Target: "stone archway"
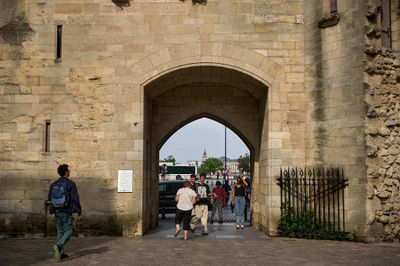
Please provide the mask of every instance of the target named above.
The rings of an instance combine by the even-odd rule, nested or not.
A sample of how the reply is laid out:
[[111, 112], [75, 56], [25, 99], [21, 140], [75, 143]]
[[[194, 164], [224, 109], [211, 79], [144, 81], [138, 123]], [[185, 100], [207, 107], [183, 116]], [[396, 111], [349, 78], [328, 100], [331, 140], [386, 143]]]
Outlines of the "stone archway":
[[250, 149], [253, 174], [253, 179], [259, 179], [258, 165], [260, 160], [261, 143], [268, 89], [266, 85], [245, 74], [231, 69], [218, 66], [193, 66], [172, 71], [152, 81], [144, 87], [146, 127], [149, 137], [146, 141], [146, 147], [148, 156], [145, 171], [148, 175], [145, 179], [143, 193], [148, 193], [143, 204], [143, 214], [148, 216], [143, 218], [144, 231], [157, 225], [158, 205], [158, 193], [157, 189], [158, 175], [158, 159], [159, 149], [171, 135], [183, 126], [201, 117], [208, 117], [229, 127], [239, 136]]
[[[142, 164], [136, 166], [143, 173], [138, 175], [137, 184], [140, 194], [141, 202], [138, 206], [139, 222], [136, 233], [141, 234], [158, 225], [158, 206], [157, 175], [158, 149], [164, 140], [186, 122], [197, 116], [206, 114], [229, 125], [243, 139], [248, 139], [253, 149], [253, 182], [254, 186], [252, 201], [252, 223], [254, 227], [270, 234], [275, 234], [280, 211], [279, 206], [279, 191], [272, 178], [279, 173], [281, 150], [284, 146], [284, 164], [290, 164], [292, 151], [288, 148], [291, 144], [291, 139], [298, 139], [302, 132], [296, 126], [296, 122], [289, 121], [292, 117], [296, 119], [305, 115], [303, 108], [287, 108], [288, 87], [293, 86], [287, 82], [296, 84], [299, 82], [286, 74], [280, 62], [245, 48], [218, 42], [202, 42], [198, 43], [171, 45], [137, 62], [128, 63], [128, 68], [124, 70], [126, 74], [126, 81], [130, 81], [132, 86], [141, 88], [138, 100], [142, 103], [141, 109], [134, 109], [130, 119], [139, 122], [138, 133], [142, 132], [143, 149], [131, 158], [143, 158]], [[214, 97], [201, 94], [207, 91], [212, 91], [211, 86], [224, 91], [223, 87], [230, 87], [232, 93], [238, 93], [237, 97], [252, 98], [251, 108], [257, 108], [257, 129], [251, 130], [249, 119], [241, 118], [243, 122], [241, 126], [236, 125], [237, 116], [232, 114], [229, 106], [218, 106]], [[181, 106], [188, 104], [187, 87], [193, 88], [194, 108], [186, 108], [184, 111], [173, 106], [163, 106], [158, 114], [153, 114], [154, 109], [159, 111], [157, 104], [168, 104], [177, 96], [182, 99]], [[296, 150], [295, 163], [304, 161], [305, 156], [300, 155], [306, 151], [302, 148]], [[203, 102], [207, 96], [213, 98], [213, 104]], [[300, 99], [305, 99], [299, 91], [295, 96]], [[296, 106], [304, 106], [297, 100]], [[170, 118], [167, 123], [163, 117]], [[250, 139], [255, 140], [251, 144]], [[285, 125], [289, 122], [290, 126]]]

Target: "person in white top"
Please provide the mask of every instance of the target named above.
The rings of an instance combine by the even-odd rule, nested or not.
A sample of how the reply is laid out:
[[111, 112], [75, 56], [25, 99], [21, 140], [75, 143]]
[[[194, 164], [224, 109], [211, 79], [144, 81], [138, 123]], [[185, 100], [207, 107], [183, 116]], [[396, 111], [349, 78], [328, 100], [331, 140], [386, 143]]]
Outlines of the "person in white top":
[[190, 188], [191, 186], [190, 182], [185, 181], [183, 187], [177, 191], [175, 199], [177, 203], [177, 209], [175, 218], [176, 230], [174, 235], [175, 237], [180, 233], [181, 229], [180, 225], [183, 219], [184, 240], [188, 240], [188, 230], [190, 230], [190, 225], [191, 213], [194, 203], [196, 203], [196, 195], [195, 191]]

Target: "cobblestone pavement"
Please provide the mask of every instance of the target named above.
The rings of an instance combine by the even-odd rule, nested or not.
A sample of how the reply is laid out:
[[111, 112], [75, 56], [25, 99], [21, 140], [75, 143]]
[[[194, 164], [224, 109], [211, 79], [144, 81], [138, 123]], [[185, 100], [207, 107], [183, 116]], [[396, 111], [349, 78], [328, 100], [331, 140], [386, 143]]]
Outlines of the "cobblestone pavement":
[[53, 257], [52, 246], [55, 241], [54, 237], [31, 239], [0, 239], [0, 265], [86, 265], [90, 264], [109, 265], [264, 265], [399, 265], [400, 257], [400, 244], [370, 244], [350, 242], [294, 239], [270, 238], [259, 232], [248, 227], [243, 230], [234, 230], [231, 225], [210, 226], [210, 236], [203, 237], [198, 231], [187, 241], [182, 240], [182, 234], [176, 238], [171, 237], [174, 231], [172, 223], [163, 222], [157, 229], [150, 232], [143, 237], [132, 238], [114, 237], [102, 237], [72, 238], [65, 248], [70, 258], [57, 264]]

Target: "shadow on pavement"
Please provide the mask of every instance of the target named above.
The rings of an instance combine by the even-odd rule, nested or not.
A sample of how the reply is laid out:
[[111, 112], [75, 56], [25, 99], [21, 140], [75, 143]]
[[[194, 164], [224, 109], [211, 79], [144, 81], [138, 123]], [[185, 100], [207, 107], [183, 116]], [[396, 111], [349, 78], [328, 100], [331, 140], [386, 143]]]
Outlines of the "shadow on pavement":
[[[24, 238], [18, 238], [0, 239], [0, 265], [29, 265], [53, 262], [56, 263], [52, 246], [55, 244], [55, 237], [51, 237], [47, 238], [30, 239]], [[65, 253], [71, 256], [66, 260], [72, 262], [74, 259], [97, 254], [107, 253], [110, 249], [106, 244], [113, 239], [105, 237], [91, 238], [74, 238], [76, 237], [70, 239], [70, 240], [65, 247]]]
[[108, 247], [100, 247], [98, 248], [86, 249], [74, 252], [73, 255], [72, 253], [68, 259], [68, 260], [72, 260], [77, 258], [86, 256], [91, 255], [105, 253], [109, 251], [111, 249]]

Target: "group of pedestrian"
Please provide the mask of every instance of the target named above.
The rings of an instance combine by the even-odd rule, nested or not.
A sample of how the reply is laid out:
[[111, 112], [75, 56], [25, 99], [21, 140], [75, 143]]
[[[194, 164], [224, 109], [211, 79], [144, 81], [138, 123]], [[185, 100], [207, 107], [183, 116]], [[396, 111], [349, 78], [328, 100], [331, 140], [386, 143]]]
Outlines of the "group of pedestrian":
[[[191, 174], [190, 181], [185, 181], [183, 187], [177, 191], [175, 199], [177, 203], [177, 210], [175, 218], [175, 222], [176, 230], [174, 236], [177, 237], [181, 230], [181, 224], [183, 221], [184, 240], [188, 240], [188, 232], [190, 229], [193, 233], [199, 220], [201, 222], [203, 235], [208, 235], [208, 230], [207, 224], [208, 216], [208, 204], [211, 199], [213, 204], [210, 223], [213, 224], [216, 211], [218, 210], [219, 219], [218, 223], [223, 224], [223, 207], [227, 206], [227, 203], [229, 199], [229, 192], [231, 188], [227, 179], [223, 187], [220, 181], [216, 181], [216, 186], [211, 192], [207, 183], [206, 185], [206, 174], [202, 173], [200, 176], [200, 181], [196, 183], [196, 174]], [[248, 182], [244, 179], [243, 175], [240, 175], [233, 189], [232, 198], [232, 204], [236, 218], [236, 229], [244, 229], [244, 211], [246, 204], [246, 187], [248, 186]]]
[[[207, 222], [208, 218], [208, 203], [212, 198], [213, 204], [211, 218], [211, 225], [218, 208], [219, 219], [219, 223], [223, 223], [222, 214], [222, 208], [227, 205], [231, 188], [227, 179], [223, 186], [220, 181], [216, 181], [216, 187], [211, 191], [206, 181], [206, 174], [200, 174], [200, 181], [196, 183], [196, 175], [192, 174], [189, 181], [184, 182], [183, 188], [179, 189], [174, 200], [177, 202], [177, 210], [175, 218], [176, 229], [175, 236], [179, 234], [181, 230], [180, 225], [183, 221], [184, 239], [188, 240], [188, 230], [194, 231], [198, 221], [201, 221], [203, 236], [208, 234]], [[57, 233], [56, 244], [53, 246], [55, 259], [59, 261], [69, 257], [64, 251], [64, 247], [73, 232], [74, 219], [72, 214], [77, 213], [76, 221], [80, 222], [83, 218], [78, 192], [75, 182], [69, 179], [70, 171], [68, 164], [62, 164], [57, 168], [60, 178], [51, 184], [48, 194], [48, 200], [50, 203], [50, 214], [54, 214], [57, 227]], [[234, 207], [237, 222], [236, 229], [244, 228], [244, 208], [246, 204], [245, 196], [248, 183], [240, 174], [234, 187], [232, 195], [232, 203]]]

